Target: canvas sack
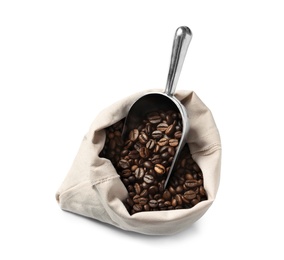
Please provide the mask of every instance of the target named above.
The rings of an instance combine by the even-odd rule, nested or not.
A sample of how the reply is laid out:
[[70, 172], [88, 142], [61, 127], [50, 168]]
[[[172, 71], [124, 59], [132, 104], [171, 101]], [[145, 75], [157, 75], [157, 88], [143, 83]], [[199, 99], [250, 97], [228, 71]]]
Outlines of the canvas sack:
[[221, 144], [218, 130], [211, 112], [206, 106], [198, 97], [195, 92], [187, 90], [178, 90], [175, 95], [182, 103], [186, 108], [190, 122], [190, 129], [187, 141], [193, 158], [203, 172], [204, 187], [207, 193], [208, 200], [202, 201], [190, 209], [183, 209], [162, 211], [142, 212], [130, 215], [122, 202], [127, 198], [128, 193], [125, 187], [110, 160], [100, 157], [99, 155], [105, 144], [105, 128], [113, 124], [126, 117], [130, 107], [138, 98], [149, 91], [138, 92], [117, 102], [101, 111], [92, 123], [88, 132], [83, 139], [78, 152], [68, 173], [56, 194], [56, 198], [61, 209], [100, 221], [117, 227], [121, 229], [151, 235], [168, 235], [177, 233], [186, 229], [203, 215], [212, 204], [216, 196], [218, 188], [220, 176], [221, 154]]

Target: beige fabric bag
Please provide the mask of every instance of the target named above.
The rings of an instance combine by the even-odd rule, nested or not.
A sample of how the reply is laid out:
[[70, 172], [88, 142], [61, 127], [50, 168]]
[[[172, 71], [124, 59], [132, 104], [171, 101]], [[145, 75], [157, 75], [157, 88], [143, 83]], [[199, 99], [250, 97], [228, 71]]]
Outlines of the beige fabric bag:
[[220, 136], [210, 111], [197, 96], [193, 91], [177, 91], [176, 96], [183, 103], [187, 110], [190, 121], [190, 132], [187, 140], [193, 158], [197, 163], [203, 172], [204, 186], [208, 196], [208, 200], [201, 202], [189, 209], [184, 209], [164, 211], [143, 212], [130, 215], [126, 209], [123, 203], [128, 194], [115, 169], [109, 160], [98, 156], [104, 145], [105, 141], [105, 128], [115, 123], [126, 116], [129, 109], [132, 103], [147, 91], [144, 91], [130, 96], [117, 102], [111, 106], [105, 109], [97, 116], [83, 140], [72, 166], [61, 186], [56, 194], [56, 198], [61, 208], [64, 210], [95, 219], [115, 226], [121, 229], [151, 235], [167, 235], [176, 233], [185, 229], [201, 217], [208, 209], [214, 201], [218, 189], [220, 174], [221, 148]]

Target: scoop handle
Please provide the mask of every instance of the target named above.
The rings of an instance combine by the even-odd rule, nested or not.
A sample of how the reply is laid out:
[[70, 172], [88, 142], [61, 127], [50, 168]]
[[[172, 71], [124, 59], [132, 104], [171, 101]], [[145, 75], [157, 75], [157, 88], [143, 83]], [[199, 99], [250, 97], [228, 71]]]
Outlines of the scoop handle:
[[176, 30], [173, 43], [172, 50], [171, 58], [168, 76], [167, 83], [166, 87], [164, 92], [168, 95], [172, 97], [175, 92], [176, 87], [181, 71], [182, 67], [187, 51], [190, 42], [192, 38], [192, 34], [189, 28], [185, 26], [181, 26]]

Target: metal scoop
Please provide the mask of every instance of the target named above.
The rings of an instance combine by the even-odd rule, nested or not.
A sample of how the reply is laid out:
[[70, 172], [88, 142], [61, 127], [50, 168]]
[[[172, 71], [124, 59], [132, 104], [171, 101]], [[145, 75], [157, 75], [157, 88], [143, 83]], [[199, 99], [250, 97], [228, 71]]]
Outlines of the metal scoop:
[[173, 110], [178, 112], [181, 114], [182, 122], [182, 134], [168, 174], [165, 180], [164, 188], [166, 188], [169, 178], [174, 168], [177, 159], [186, 142], [186, 136], [188, 135], [189, 127], [189, 120], [185, 108], [174, 95], [175, 90], [190, 41], [192, 37], [192, 33], [188, 27], [182, 26], [177, 29], [174, 38], [171, 58], [167, 82], [167, 84], [164, 92], [151, 92], [144, 95], [135, 102], [134, 102], [129, 111], [124, 124], [122, 135], [123, 139], [127, 137], [130, 131], [135, 128], [143, 121], [144, 116], [148, 113], [161, 110]]

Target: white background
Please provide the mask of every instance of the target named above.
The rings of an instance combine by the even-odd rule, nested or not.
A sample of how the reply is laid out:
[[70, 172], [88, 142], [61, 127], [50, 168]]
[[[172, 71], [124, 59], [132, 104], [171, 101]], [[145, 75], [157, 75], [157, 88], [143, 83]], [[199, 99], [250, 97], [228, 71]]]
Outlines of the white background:
[[[283, 30], [284, 20], [282, 1], [219, 1], [123, 1], [4, 1], [0, 2], [0, 174], [0, 220], [0, 259], [100, 259], [106, 257], [141, 259], [258, 259], [283, 259], [283, 212], [284, 158], [283, 142], [284, 36]], [[67, 173], [76, 154], [82, 139], [98, 112], [119, 99], [138, 91], [151, 88], [165, 88], [174, 31], [183, 24], [191, 28], [193, 35], [177, 88], [194, 90], [212, 112], [221, 135], [223, 152], [221, 180], [217, 198], [207, 213], [190, 228], [174, 236], [151, 237], [128, 232], [60, 210], [55, 199], [55, 194]]]

